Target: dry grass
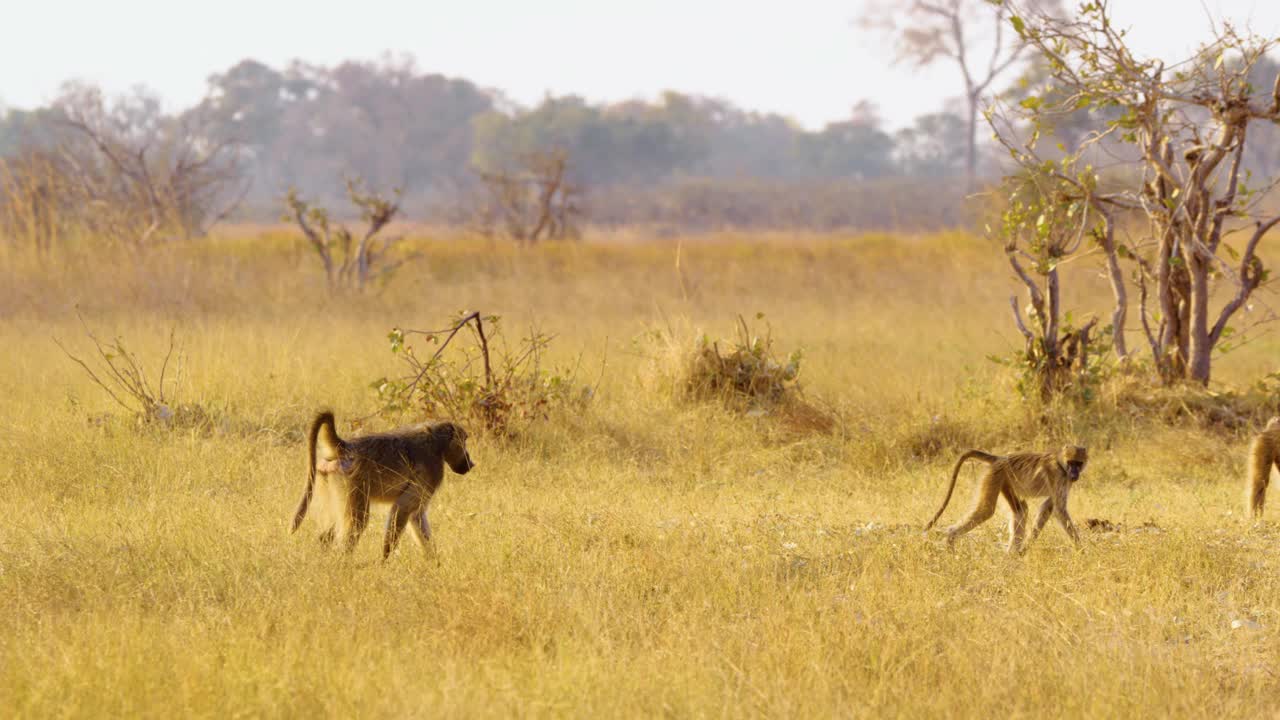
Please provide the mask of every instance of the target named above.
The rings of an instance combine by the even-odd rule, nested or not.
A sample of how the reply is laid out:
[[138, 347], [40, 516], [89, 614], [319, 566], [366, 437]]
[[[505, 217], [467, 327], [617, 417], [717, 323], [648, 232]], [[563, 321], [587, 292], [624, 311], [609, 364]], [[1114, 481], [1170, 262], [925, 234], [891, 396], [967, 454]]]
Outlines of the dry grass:
[[[1049, 423], [1017, 403], [1008, 371], [983, 359], [1019, 345], [1007, 315], [1008, 282], [997, 251], [968, 236], [683, 240], [678, 273], [675, 241], [514, 248], [420, 237], [422, 256], [380, 294], [345, 301], [322, 297], [323, 278], [295, 237], [248, 234], [159, 252], [140, 267], [111, 258], [0, 261], [0, 607], [0, 697], [15, 716], [426, 716], [1032, 716], [1242, 716], [1274, 711], [1280, 680], [1280, 531], [1247, 528], [1240, 518], [1245, 429], [1056, 408]], [[475, 440], [476, 472], [447, 480], [432, 509], [438, 559], [429, 561], [409, 542], [387, 564], [377, 562], [378, 517], [354, 558], [321, 551], [309, 523], [293, 538], [286, 526], [305, 474], [301, 429], [318, 406], [333, 406], [342, 422], [375, 409], [369, 382], [396, 369], [384, 336], [392, 326], [431, 327], [462, 307], [504, 314], [510, 332], [533, 324], [556, 335], [553, 360], [581, 359], [588, 377], [605, 367], [594, 403], [508, 441]], [[1095, 459], [1073, 498], [1077, 519], [1105, 518], [1078, 555], [1053, 526], [1023, 559], [1005, 556], [1003, 522], [991, 521], [949, 551], [917, 531], [939, 502], [952, 451], [971, 442], [998, 450], [1051, 445], [1070, 435], [1091, 445]], [[766, 417], [743, 416], [715, 403], [687, 404], [665, 390], [671, 354], [645, 340], [655, 328], [676, 338], [732, 335], [737, 315], [765, 311], [782, 348], [802, 347], [805, 392], [844, 419], [833, 433], [797, 433]], [[184, 395], [217, 418], [212, 434], [87, 421], [112, 406], [48, 339], [78, 337], [74, 303], [108, 336], [119, 331], [144, 359], [161, 352], [174, 320], [188, 356]], [[1218, 361], [1217, 376], [1239, 387], [1274, 369], [1278, 341], [1269, 335]], [[1105, 308], [1104, 281], [1080, 268], [1065, 300]]]

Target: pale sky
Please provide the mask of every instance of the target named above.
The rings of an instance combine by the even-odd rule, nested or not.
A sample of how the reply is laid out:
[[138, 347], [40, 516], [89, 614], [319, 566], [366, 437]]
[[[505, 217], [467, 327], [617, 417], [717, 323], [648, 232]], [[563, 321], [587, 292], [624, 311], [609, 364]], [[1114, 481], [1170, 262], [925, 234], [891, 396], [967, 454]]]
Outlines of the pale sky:
[[[847, 117], [853, 105], [866, 97], [876, 102], [890, 128], [905, 125], [916, 115], [937, 110], [959, 88], [956, 68], [941, 63], [923, 72], [888, 65], [889, 47], [882, 37], [855, 25], [864, 0], [462, 0], [346, 0], [342, 2], [291, 0], [10, 0], [0, 4], [0, 104], [26, 108], [49, 102], [66, 79], [92, 80], [115, 94], [140, 83], [160, 93], [170, 108], [190, 106], [204, 94], [206, 78], [249, 56], [279, 69], [295, 58], [327, 66], [345, 59], [376, 59], [387, 51], [415, 56], [420, 69], [468, 79], [484, 87], [498, 88], [522, 104], [534, 104], [546, 93], [576, 93], [596, 102], [654, 97], [664, 88], [725, 98], [744, 108], [782, 113], [812, 128]], [[1280, 0], [1111, 0], [1117, 23], [1132, 26], [1131, 40], [1138, 49], [1170, 59], [1179, 58], [1207, 36], [1207, 15], [1249, 25], [1258, 33], [1280, 37]]]

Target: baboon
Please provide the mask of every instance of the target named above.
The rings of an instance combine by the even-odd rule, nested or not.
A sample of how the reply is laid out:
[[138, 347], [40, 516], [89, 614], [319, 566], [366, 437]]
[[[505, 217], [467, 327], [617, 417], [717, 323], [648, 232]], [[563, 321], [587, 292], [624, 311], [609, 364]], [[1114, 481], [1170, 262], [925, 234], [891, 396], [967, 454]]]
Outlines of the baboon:
[[1080, 546], [1079, 534], [1068, 512], [1067, 503], [1071, 485], [1078, 480], [1087, 461], [1087, 451], [1084, 447], [1067, 445], [1057, 453], [1027, 453], [999, 456], [976, 450], [970, 450], [962, 455], [955, 466], [944, 502], [927, 526], [926, 531], [933, 527], [949, 503], [959, 471], [964, 462], [972, 458], [986, 463], [990, 466], [981, 480], [973, 507], [966, 518], [946, 530], [948, 544], [991, 517], [995, 509], [998, 497], [1003, 495], [1011, 509], [1009, 552], [1021, 552], [1024, 548], [1023, 538], [1026, 527], [1027, 505], [1020, 497], [1047, 497], [1039, 509], [1034, 527], [1028, 544], [1037, 538], [1052, 513], [1076, 545]]
[[1272, 467], [1280, 468], [1280, 415], [1270, 419], [1264, 429], [1253, 437], [1249, 451], [1249, 470], [1246, 488], [1249, 511], [1255, 520], [1260, 520], [1263, 514], [1266, 490], [1268, 486]]
[[425, 548], [430, 539], [430, 528], [426, 517], [428, 503], [444, 479], [443, 463], [461, 476], [475, 467], [466, 447], [467, 434], [463, 428], [449, 421], [344, 440], [337, 435], [333, 413], [324, 410], [314, 419], [309, 432], [309, 465], [306, 485], [292, 523], [291, 532], [296, 531], [307, 512], [318, 476], [334, 507], [319, 540], [326, 545], [332, 542], [340, 523], [348, 552], [354, 548], [367, 523], [370, 501], [391, 502], [383, 547], [384, 561], [389, 555], [410, 519]]

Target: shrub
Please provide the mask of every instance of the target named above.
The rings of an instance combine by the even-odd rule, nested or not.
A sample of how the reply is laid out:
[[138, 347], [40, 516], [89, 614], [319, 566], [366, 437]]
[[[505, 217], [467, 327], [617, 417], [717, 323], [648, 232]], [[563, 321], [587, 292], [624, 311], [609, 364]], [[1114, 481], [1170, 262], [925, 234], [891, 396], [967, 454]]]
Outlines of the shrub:
[[[152, 425], [168, 429], [210, 429], [213, 423], [210, 415], [197, 403], [177, 403], [177, 390], [180, 381], [184, 356], [180, 349], [175, 351], [175, 331], [170, 331], [167, 349], [156, 380], [148, 376], [143, 361], [126, 347], [122, 338], [118, 337], [108, 342], [101, 341], [80, 316], [80, 321], [97, 354], [97, 370], [87, 362], [74, 354], [55, 338], [54, 343], [74, 362], [82, 368], [92, 381], [111, 397], [114, 402], [132, 415], [140, 425]], [[173, 374], [168, 375], [171, 360], [174, 361]]]
[[[453, 324], [441, 330], [424, 331], [395, 328], [388, 334], [392, 353], [402, 359], [410, 372], [396, 379], [380, 378], [372, 383], [383, 414], [409, 414], [421, 419], [448, 418], [463, 422], [500, 436], [514, 435], [516, 424], [549, 420], [553, 408], [585, 405], [594, 395], [594, 387], [577, 384], [577, 366], [570, 368], [544, 367], [543, 354], [555, 337], [536, 330], [509, 347], [503, 334], [500, 316], [461, 312]], [[462, 329], [467, 327], [473, 343], [455, 345], [449, 354], [446, 349]], [[421, 345], [439, 345], [429, 357], [423, 357], [413, 343], [416, 338]]]
[[[699, 402], [710, 400], [720, 402], [733, 411], [754, 417], [776, 416], [795, 429], [828, 433], [836, 427], [836, 416], [831, 410], [819, 408], [805, 398], [798, 380], [803, 352], [794, 349], [783, 361], [775, 355], [771, 328], [767, 326], [764, 334], [755, 334], [740, 315], [736, 326], [737, 338], [729, 341], [710, 340], [705, 334], [696, 339], [694, 348], [685, 357], [680, 377], [676, 384], [680, 396], [685, 400]], [[758, 313], [755, 318], [762, 321], [765, 315]]]

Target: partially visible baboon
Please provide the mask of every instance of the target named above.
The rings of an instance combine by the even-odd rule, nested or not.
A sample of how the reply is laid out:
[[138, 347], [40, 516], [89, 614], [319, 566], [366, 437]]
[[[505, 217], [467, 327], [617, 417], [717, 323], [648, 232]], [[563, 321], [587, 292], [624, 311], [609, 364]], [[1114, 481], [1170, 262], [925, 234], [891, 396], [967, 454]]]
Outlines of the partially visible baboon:
[[1280, 468], [1280, 415], [1271, 418], [1263, 430], [1254, 436], [1249, 451], [1249, 470], [1246, 488], [1249, 511], [1255, 520], [1261, 519], [1264, 510], [1265, 496], [1269, 483], [1272, 467]]
[[320, 538], [326, 545], [334, 539], [339, 524], [348, 550], [353, 549], [367, 524], [370, 501], [391, 502], [383, 548], [383, 559], [390, 554], [409, 519], [425, 547], [430, 538], [430, 530], [426, 515], [428, 503], [444, 478], [444, 462], [460, 476], [475, 468], [466, 446], [467, 433], [460, 426], [447, 422], [364, 436], [348, 441], [337, 436], [333, 413], [326, 411], [318, 414], [311, 426], [309, 437], [309, 465], [306, 485], [292, 523], [291, 532], [296, 531], [307, 512], [318, 475], [337, 512], [331, 512]]
[[994, 512], [999, 497], [1003, 495], [1011, 509], [1009, 552], [1021, 552], [1024, 548], [1023, 538], [1026, 527], [1027, 504], [1020, 497], [1046, 497], [1039, 510], [1029, 543], [1036, 539], [1051, 515], [1055, 515], [1063, 528], [1079, 548], [1079, 534], [1067, 510], [1068, 495], [1072, 484], [1078, 480], [1087, 461], [1087, 451], [1085, 447], [1067, 445], [1057, 453], [1027, 453], [999, 456], [976, 450], [965, 452], [956, 463], [944, 502], [924, 530], [932, 528], [947, 506], [952, 495], [958, 474], [964, 462], [972, 458], [986, 463], [990, 466], [980, 481], [974, 505], [968, 516], [946, 530], [948, 543], [990, 518]]

